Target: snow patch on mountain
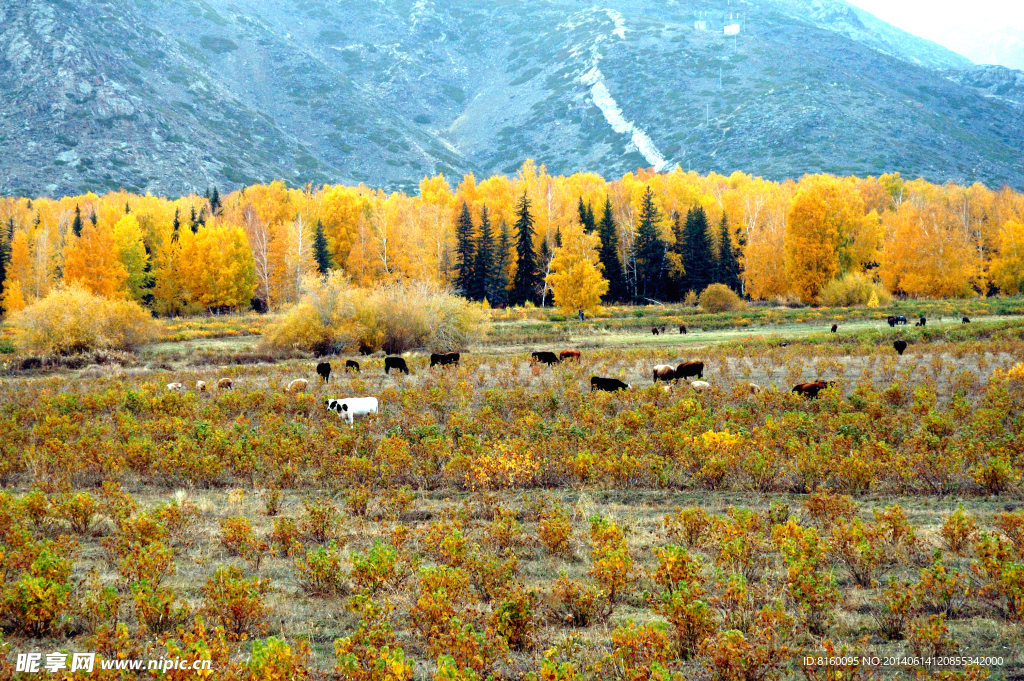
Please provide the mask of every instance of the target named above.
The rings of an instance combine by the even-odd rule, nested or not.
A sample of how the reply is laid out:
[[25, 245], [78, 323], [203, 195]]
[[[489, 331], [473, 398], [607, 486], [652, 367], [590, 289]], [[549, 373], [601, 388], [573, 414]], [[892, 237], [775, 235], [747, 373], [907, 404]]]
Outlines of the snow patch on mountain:
[[[616, 133], [630, 135], [631, 143], [626, 149], [635, 148], [658, 172], [667, 167], [669, 163], [646, 132], [632, 122], [626, 119], [621, 108], [612, 96], [604, 82], [603, 75], [598, 66], [602, 56], [598, 48], [599, 44], [609, 36], [597, 35], [591, 46], [591, 57], [588, 70], [580, 76], [580, 81], [590, 89], [592, 100]], [[616, 10], [606, 9], [605, 12], [615, 26], [610, 34], [624, 40], [626, 30], [625, 21]]]

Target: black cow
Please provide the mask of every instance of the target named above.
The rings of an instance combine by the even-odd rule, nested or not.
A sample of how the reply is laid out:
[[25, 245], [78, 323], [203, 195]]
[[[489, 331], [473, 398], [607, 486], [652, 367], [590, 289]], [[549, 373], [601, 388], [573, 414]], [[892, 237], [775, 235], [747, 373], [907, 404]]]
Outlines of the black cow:
[[923, 327], [924, 326], [926, 326], [926, 319], [923, 315], [922, 317], [921, 315], [919, 325]]
[[681, 324], [679, 327], [679, 333], [682, 334], [687, 334], [688, 332], [687, 328], [685, 325]]
[[838, 326], [837, 324], [833, 324], [831, 327], [831, 333], [836, 333], [838, 328]]
[[400, 357], [385, 357], [385, 372], [387, 375], [392, 368], [403, 372], [407, 375], [410, 373], [408, 367], [404, 358]]
[[652, 334], [656, 336], [659, 335], [659, 329], [656, 327], [652, 327]]
[[591, 379], [591, 392], [597, 390], [613, 392], [621, 390], [628, 390], [631, 386], [617, 379], [594, 376]]
[[686, 362], [678, 365], [676, 369], [675, 375], [677, 379], [686, 379], [692, 377], [703, 378], [704, 363], [695, 361], [696, 362]]
[[445, 366], [452, 365], [458, 366], [460, 359], [460, 353], [432, 353], [430, 357], [430, 366], [431, 368], [437, 365]]
[[359, 353], [364, 356], [367, 356], [373, 354], [373, 349], [365, 344], [361, 344], [359, 348]]
[[533, 361], [550, 365], [559, 362], [559, 359], [553, 352], [543, 351], [533, 352], [532, 357]]
[[905, 340], [898, 340], [893, 343], [894, 348], [900, 356], [902, 356], [908, 345]]
[[896, 316], [896, 323], [899, 324], [907, 325], [908, 323], [907, 317], [903, 315], [900, 315]]
[[359, 363], [355, 361], [350, 359], [351, 360], [346, 360], [345, 365], [345, 372], [354, 371], [357, 373], [361, 372], [360, 371], [360, 367]]
[[328, 362], [322, 362], [317, 365], [316, 369], [317, 373], [325, 382], [329, 383], [329, 379], [331, 371], [331, 364]]
[[962, 324], [966, 324], [970, 323], [970, 319], [966, 316], [963, 316], [961, 322], [962, 320]]
[[660, 327], [660, 332], [663, 336], [666, 332], [666, 325], [665, 327], [664, 325]]
[[890, 327], [894, 327], [895, 326], [897, 322], [897, 318], [894, 316], [890, 316], [887, 318], [887, 322]]

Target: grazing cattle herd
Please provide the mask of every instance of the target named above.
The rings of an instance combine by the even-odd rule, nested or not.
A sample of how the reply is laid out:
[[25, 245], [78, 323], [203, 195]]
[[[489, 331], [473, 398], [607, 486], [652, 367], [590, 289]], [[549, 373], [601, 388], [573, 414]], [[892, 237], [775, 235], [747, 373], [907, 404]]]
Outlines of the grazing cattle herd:
[[[654, 366], [652, 372], [653, 383], [663, 382], [665, 392], [673, 393], [675, 381], [694, 379], [689, 385], [697, 393], [711, 390], [711, 384], [703, 379], [705, 364], [700, 361], [688, 361], [677, 365], [659, 364]], [[355, 418], [378, 413], [378, 401], [376, 397], [329, 398], [325, 400], [326, 410], [335, 412], [353, 428]], [[568, 349], [556, 354], [550, 351], [535, 351], [531, 353], [531, 364], [553, 365], [565, 361], [579, 362], [581, 355], [580, 350]], [[632, 385], [616, 378], [592, 376], [590, 380], [590, 390], [612, 392], [631, 389]], [[791, 392], [809, 399], [816, 399], [820, 392], [832, 386], [834, 381], [819, 380], [795, 385]], [[460, 366], [460, 352], [430, 354], [430, 367]], [[388, 374], [394, 369], [408, 375], [410, 371], [406, 360], [399, 356], [385, 356], [383, 373]], [[300, 378], [289, 382], [283, 391], [292, 394], [304, 392], [309, 386], [308, 379]], [[328, 360], [316, 364], [316, 373], [324, 383], [329, 383], [332, 367]], [[233, 378], [223, 377], [215, 381], [218, 390], [229, 390], [234, 388]], [[344, 366], [346, 372], [360, 372], [360, 365], [356, 360], [346, 359]], [[889, 316], [886, 320], [890, 327], [908, 323], [905, 316]], [[178, 382], [168, 383], [166, 389], [171, 392], [186, 392], [185, 384]], [[909, 344], [900, 338], [892, 344], [901, 357]], [[208, 383], [199, 379], [195, 385], [197, 393], [208, 392]], [[753, 396], [762, 392], [761, 386], [749, 382], [748, 389]], [[666, 326], [651, 328], [654, 335], [664, 334]], [[369, 348], [362, 346], [358, 349], [362, 355], [373, 354]], [[925, 326], [926, 318], [921, 316], [914, 326]], [[680, 334], [687, 334], [686, 325], [679, 325]], [[831, 332], [836, 334], [839, 325], [832, 323]], [[961, 320], [962, 325], [971, 322], [965, 315]], [[782, 342], [780, 346], [785, 347], [788, 343]]]

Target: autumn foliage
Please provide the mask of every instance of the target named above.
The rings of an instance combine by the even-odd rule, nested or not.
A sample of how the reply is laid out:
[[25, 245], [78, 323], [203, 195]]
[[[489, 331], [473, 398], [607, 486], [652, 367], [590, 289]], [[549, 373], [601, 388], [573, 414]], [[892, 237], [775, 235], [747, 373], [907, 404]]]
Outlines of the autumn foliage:
[[158, 330], [150, 313], [133, 301], [107, 298], [90, 292], [76, 285], [59, 288], [13, 315], [10, 322], [16, 331], [19, 344], [28, 351], [55, 354], [67, 354], [95, 349], [132, 349], [155, 338]]

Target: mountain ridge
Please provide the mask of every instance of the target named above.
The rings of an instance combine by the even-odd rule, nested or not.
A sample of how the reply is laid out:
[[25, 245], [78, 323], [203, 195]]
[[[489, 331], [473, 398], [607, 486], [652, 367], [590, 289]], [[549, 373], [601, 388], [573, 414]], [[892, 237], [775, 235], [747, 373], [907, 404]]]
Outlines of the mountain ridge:
[[[100, 0], [82, 5], [59, 0], [0, 0], [0, 83], [1, 153], [10, 161], [0, 169], [0, 194], [50, 195], [118, 189], [178, 195], [216, 185], [224, 189], [280, 178], [292, 184], [359, 183], [412, 192], [422, 176], [441, 172], [455, 177], [515, 172], [525, 158], [536, 158], [554, 172], [594, 171], [609, 177], [647, 165], [722, 172], [741, 170], [775, 180], [815, 172], [867, 174], [896, 171], [929, 179], [1024, 187], [1017, 149], [1024, 147], [1024, 126], [1019, 115], [1020, 71], [993, 71], [901, 31], [840, 0], [750, 0], [723, 10], [706, 3], [620, 0], [595, 6], [567, 0], [525, 6], [500, 0], [438, 4], [427, 0], [382, 0], [372, 6], [345, 6], [323, 0]], [[737, 18], [741, 28], [735, 39], [723, 35], [723, 25]], [[696, 30], [695, 17], [706, 21], [707, 30]]]

